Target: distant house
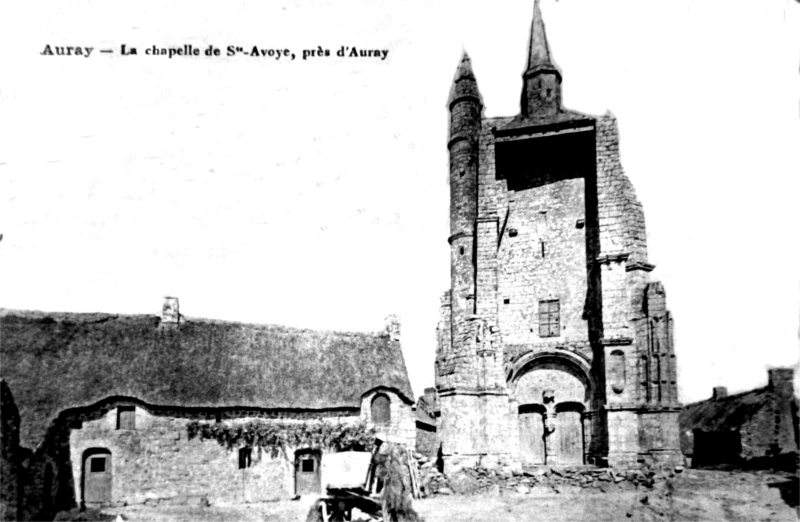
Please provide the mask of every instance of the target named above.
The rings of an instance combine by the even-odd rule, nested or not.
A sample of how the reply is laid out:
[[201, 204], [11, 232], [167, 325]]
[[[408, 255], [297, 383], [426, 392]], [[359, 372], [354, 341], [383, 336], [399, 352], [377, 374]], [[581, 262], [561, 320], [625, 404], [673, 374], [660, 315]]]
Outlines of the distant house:
[[365, 434], [373, 429], [415, 444], [414, 401], [395, 323], [380, 333], [341, 333], [187, 318], [179, 314], [177, 299], [168, 298], [161, 316], [0, 311], [0, 349], [2, 376], [14, 401], [3, 405], [3, 420], [15, 405], [19, 412], [19, 445], [34, 451], [19, 466], [23, 499], [18, 507], [21, 518], [36, 516], [37, 510], [52, 513], [72, 506], [172, 502], [262, 501], [319, 492], [325, 478], [320, 476], [320, 448], [301, 444], [277, 455], [241, 444], [227, 448], [215, 441], [189, 437], [190, 424], [200, 422], [216, 434], [250, 421], [285, 426], [363, 426]]
[[773, 465], [785, 462], [796, 465], [798, 453], [798, 401], [794, 394], [794, 370], [790, 368], [776, 368], [768, 370], [768, 383], [765, 387], [729, 396], [725, 387], [714, 387], [712, 399], [686, 405], [680, 414], [681, 442], [683, 452], [692, 459], [693, 466], [728, 464]]

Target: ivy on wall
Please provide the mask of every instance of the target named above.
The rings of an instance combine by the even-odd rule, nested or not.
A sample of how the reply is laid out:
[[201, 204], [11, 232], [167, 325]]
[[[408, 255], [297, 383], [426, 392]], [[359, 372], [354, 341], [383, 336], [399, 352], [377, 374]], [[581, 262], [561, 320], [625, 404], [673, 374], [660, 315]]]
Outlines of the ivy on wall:
[[244, 423], [231, 425], [223, 423], [191, 421], [187, 427], [189, 439], [214, 440], [229, 450], [242, 447], [253, 447], [270, 452], [274, 457], [281, 453], [285, 455], [288, 447], [307, 447], [315, 449], [328, 449], [336, 452], [354, 450], [371, 451], [374, 445], [375, 429], [367, 427], [365, 422], [350, 424], [325, 420], [303, 423], [290, 423], [272, 422], [256, 420]]

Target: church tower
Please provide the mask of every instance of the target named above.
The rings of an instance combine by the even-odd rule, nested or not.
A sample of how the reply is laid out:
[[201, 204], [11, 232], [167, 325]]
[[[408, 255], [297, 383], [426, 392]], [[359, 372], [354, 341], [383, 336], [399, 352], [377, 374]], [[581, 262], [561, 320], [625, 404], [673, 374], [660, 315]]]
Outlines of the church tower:
[[612, 114], [596, 117], [567, 109], [562, 106], [562, 76], [552, 57], [539, 4], [535, 0], [518, 115], [487, 119], [469, 56], [465, 52], [456, 71], [448, 103], [450, 115], [450, 214], [451, 286], [442, 299], [436, 362], [436, 382], [441, 408], [440, 440], [446, 466], [481, 464], [540, 465], [633, 465], [642, 461], [679, 462], [678, 405], [672, 326], [663, 285], [650, 279], [643, 210], [620, 163], [617, 124]]

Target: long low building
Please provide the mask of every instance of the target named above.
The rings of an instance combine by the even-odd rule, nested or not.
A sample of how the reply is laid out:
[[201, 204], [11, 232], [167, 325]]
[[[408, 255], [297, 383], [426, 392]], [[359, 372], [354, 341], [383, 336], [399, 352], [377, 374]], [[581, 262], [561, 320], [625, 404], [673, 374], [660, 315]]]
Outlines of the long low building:
[[725, 464], [734, 464], [761, 467], [785, 466], [796, 467], [800, 440], [798, 421], [798, 401], [794, 391], [794, 370], [790, 368], [773, 368], [768, 370], [768, 382], [766, 386], [728, 396], [727, 387], [714, 387], [711, 399], [686, 405], [680, 415], [682, 449], [696, 467]]
[[166, 298], [161, 316], [27, 312], [10, 310], [0, 311], [0, 354], [2, 358], [3, 400], [4, 511], [19, 518], [37, 518], [79, 505], [117, 505], [138, 503], [233, 502], [263, 501], [319, 492], [325, 479], [320, 474], [321, 453], [362, 447], [376, 430], [413, 444], [415, 439], [414, 401], [399, 340], [399, 323], [392, 322], [380, 333], [342, 333], [188, 318], [179, 313], [177, 299]]

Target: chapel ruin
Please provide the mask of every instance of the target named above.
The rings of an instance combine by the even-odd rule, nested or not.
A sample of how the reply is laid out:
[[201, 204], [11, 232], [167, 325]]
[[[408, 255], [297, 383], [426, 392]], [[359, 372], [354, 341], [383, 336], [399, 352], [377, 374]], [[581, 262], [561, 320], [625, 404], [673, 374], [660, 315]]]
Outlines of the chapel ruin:
[[538, 1], [534, 9], [519, 115], [508, 117], [484, 118], [483, 103], [469, 57], [465, 53], [457, 69], [448, 104], [449, 109], [451, 286], [442, 299], [436, 360], [436, 385], [441, 416], [438, 431], [445, 468], [472, 465], [594, 465], [631, 466], [642, 462], [681, 463], [676, 366], [672, 340], [672, 319], [666, 307], [664, 286], [649, 278], [654, 266], [648, 262], [644, 213], [620, 162], [618, 129], [612, 114], [595, 117], [563, 108], [561, 101], [562, 74], [551, 57]]

